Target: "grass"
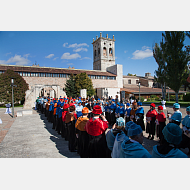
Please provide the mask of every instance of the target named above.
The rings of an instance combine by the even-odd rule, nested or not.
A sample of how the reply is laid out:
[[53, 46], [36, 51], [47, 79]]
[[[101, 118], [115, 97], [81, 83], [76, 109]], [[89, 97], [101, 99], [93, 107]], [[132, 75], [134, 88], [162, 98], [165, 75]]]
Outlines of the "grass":
[[[178, 103], [181, 105], [179, 106], [186, 107], [190, 106], [190, 102], [180, 101]], [[161, 105], [161, 101], [157, 101], [153, 100], [154, 101], [147, 101], [142, 103], [144, 104], [148, 104], [155, 103], [157, 105]], [[168, 106], [166, 105], [171, 106], [175, 103], [177, 103], [174, 101], [170, 101], [168, 102], [167, 100], [165, 105]]]
[[[23, 105], [19, 104], [14, 104], [14, 107], [23, 107]], [[0, 105], [0, 108], [6, 108], [6, 106], [4, 105]], [[12, 109], [12, 106], [11, 107]]]

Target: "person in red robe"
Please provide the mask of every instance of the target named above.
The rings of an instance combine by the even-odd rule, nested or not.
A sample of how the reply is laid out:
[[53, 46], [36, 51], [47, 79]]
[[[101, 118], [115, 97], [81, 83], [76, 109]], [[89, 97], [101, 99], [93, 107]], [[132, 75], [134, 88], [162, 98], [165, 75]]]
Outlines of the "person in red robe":
[[163, 134], [162, 131], [166, 125], [166, 117], [163, 111], [163, 107], [162, 106], [158, 106], [158, 115], [156, 117], [156, 127], [157, 125], [156, 129], [157, 133], [157, 137], [161, 140], [163, 138]]
[[[155, 127], [156, 123], [155, 122], [157, 114], [156, 110], [155, 109], [155, 105], [156, 104], [152, 103], [150, 105], [150, 110], [147, 112], [146, 117], [147, 122], [146, 129], [146, 133], [149, 133], [149, 136], [147, 138], [151, 140], [155, 139], [154, 138], [155, 132]], [[152, 138], [151, 136], [152, 134]]]
[[104, 158], [108, 157], [108, 149], [106, 139], [105, 132], [108, 127], [108, 122], [105, 117], [106, 116], [101, 115], [102, 111], [100, 106], [98, 105], [97, 105], [93, 107], [93, 112], [92, 110], [93, 116], [93, 117], [89, 119], [84, 128], [89, 135], [89, 140], [88, 153], [88, 157], [91, 158]]

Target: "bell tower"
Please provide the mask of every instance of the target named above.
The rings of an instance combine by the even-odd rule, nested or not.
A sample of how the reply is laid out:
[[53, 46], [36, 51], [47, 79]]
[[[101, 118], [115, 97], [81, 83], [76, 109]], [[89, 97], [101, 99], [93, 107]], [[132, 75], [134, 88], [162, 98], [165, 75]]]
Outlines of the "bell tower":
[[100, 37], [96, 36], [96, 40], [95, 41], [93, 37], [93, 70], [96, 70], [107, 71], [107, 68], [111, 66], [115, 65], [115, 41], [114, 36], [113, 34], [113, 39], [108, 38], [108, 34], [107, 33], [106, 38], [102, 37], [102, 33], [100, 33]]

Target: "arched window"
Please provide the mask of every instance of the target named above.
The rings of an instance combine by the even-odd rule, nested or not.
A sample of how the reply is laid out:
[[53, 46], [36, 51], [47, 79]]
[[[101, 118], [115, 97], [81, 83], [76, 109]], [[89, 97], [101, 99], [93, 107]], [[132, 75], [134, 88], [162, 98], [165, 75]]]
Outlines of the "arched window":
[[103, 56], [107, 56], [106, 47], [104, 47], [103, 50]]
[[112, 56], [113, 55], [112, 48], [109, 48], [109, 56]]
[[98, 48], [98, 55], [100, 55], [100, 48]]
[[131, 80], [129, 78], [128, 83], [129, 84], [131, 84]]
[[94, 52], [94, 57], [96, 57], [96, 49]]

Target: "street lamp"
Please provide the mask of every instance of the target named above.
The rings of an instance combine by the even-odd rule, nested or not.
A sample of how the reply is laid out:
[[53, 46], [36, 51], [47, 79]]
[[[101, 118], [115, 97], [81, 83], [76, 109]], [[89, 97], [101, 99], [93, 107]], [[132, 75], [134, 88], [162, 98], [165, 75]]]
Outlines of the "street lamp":
[[168, 101], [170, 101], [169, 96], [169, 86], [168, 89]]
[[140, 81], [138, 82], [139, 90], [139, 103], [140, 101]]
[[17, 85], [14, 85], [14, 79], [16, 78], [12, 77], [11, 78], [11, 85], [10, 85], [12, 88], [12, 114], [14, 119], [14, 96], [13, 87], [17, 87]]

